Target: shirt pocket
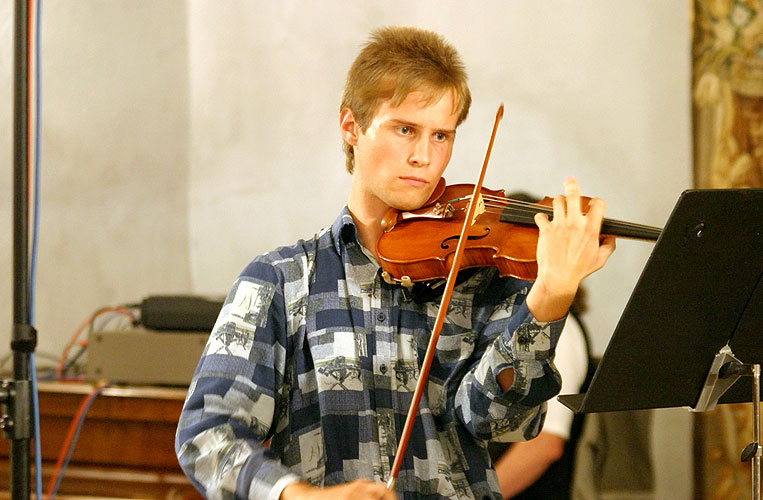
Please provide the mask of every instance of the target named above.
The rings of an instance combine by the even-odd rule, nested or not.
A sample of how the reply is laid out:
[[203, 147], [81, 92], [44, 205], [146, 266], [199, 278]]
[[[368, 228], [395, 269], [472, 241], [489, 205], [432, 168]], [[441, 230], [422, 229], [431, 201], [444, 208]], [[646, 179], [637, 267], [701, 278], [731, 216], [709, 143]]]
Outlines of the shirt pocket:
[[318, 393], [330, 391], [362, 391], [364, 387], [362, 379], [361, 357], [365, 355], [366, 348], [365, 337], [351, 330], [339, 330], [335, 331], [321, 331], [308, 333], [307, 338], [313, 360], [317, 384]]

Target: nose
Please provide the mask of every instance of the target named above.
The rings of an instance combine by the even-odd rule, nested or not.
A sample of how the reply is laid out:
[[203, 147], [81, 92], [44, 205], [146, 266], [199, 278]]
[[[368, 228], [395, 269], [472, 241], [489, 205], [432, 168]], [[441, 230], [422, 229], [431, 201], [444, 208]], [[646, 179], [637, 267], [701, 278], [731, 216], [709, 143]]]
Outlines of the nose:
[[409, 158], [410, 163], [415, 166], [428, 166], [431, 159], [431, 146], [429, 137], [421, 136], [413, 145], [413, 149]]

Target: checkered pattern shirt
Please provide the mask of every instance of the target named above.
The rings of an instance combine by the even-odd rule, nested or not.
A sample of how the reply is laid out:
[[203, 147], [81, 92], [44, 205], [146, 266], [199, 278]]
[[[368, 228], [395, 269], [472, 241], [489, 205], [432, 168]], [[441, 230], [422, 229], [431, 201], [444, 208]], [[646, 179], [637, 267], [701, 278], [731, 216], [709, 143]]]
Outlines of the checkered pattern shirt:
[[[285, 486], [297, 480], [327, 487], [361, 478], [387, 482], [441, 298], [429, 288], [416, 286], [411, 294], [399, 285], [389, 285], [380, 278], [379, 267], [359, 243], [351, 215], [346, 207], [334, 223], [312, 238], [258, 257], [239, 275], [224, 304], [191, 383], [178, 428], [175, 447], [182, 468], [207, 499], [277, 499]], [[524, 303], [529, 283], [497, 276], [495, 269], [484, 268], [473, 273], [456, 285], [395, 488], [400, 499], [501, 499], [499, 487], [486, 450], [486, 440], [513, 441], [530, 439], [540, 431], [545, 414], [545, 402], [560, 390], [560, 378], [551, 360], [564, 320], [541, 324], [532, 317]], [[509, 366], [515, 370], [515, 382], [507, 392], [500, 390], [495, 374]]]

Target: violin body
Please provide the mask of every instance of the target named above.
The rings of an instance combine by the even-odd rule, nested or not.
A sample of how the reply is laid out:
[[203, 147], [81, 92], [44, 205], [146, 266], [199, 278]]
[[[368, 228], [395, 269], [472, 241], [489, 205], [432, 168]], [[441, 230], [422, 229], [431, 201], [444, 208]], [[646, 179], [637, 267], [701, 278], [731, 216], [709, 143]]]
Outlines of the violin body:
[[[417, 211], [403, 213], [392, 208], [384, 218], [385, 229], [377, 242], [377, 253], [384, 275], [397, 282], [420, 281], [447, 277], [452, 263], [461, 230], [464, 224], [465, 210], [474, 187], [470, 184], [454, 184], [446, 187], [437, 200]], [[500, 221], [500, 212], [488, 210], [478, 216], [469, 229], [467, 242], [459, 269], [490, 266], [497, 267], [500, 274], [526, 280], [534, 280], [537, 275], [536, 251], [538, 236], [537, 227], [505, 223]], [[503, 190], [491, 190], [484, 187], [481, 191], [485, 196], [505, 198]], [[543, 200], [549, 207], [552, 200], [547, 198]]]
[[[424, 207], [418, 210], [403, 212], [391, 208], [382, 220], [383, 232], [377, 242], [376, 252], [386, 281], [410, 286], [412, 282], [448, 278], [459, 237], [463, 228], [468, 205], [473, 193], [474, 184], [457, 184], [446, 186], [442, 183]], [[489, 266], [497, 268], [500, 275], [531, 281], [537, 278], [536, 252], [539, 233], [533, 216], [540, 211], [552, 219], [553, 198], [546, 197], [534, 204], [507, 199], [503, 190], [480, 189], [480, 200], [486, 208], [476, 216], [469, 227], [460, 269]], [[661, 229], [608, 219], [604, 219], [601, 229], [602, 234], [652, 241], [658, 239]], [[581, 211], [586, 214], [591, 198], [581, 196]]]

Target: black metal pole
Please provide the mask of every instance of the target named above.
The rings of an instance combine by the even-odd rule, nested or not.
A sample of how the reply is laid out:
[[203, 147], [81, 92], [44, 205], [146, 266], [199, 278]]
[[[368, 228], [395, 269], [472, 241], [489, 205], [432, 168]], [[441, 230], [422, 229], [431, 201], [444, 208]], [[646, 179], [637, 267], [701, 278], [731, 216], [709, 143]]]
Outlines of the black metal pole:
[[15, 0], [14, 67], [14, 201], [13, 288], [13, 326], [12, 339], [14, 383], [7, 386], [8, 410], [2, 421], [3, 432], [11, 439], [10, 461], [11, 465], [11, 500], [26, 500], [30, 498], [30, 453], [31, 421], [30, 372], [29, 353], [33, 352], [36, 344], [36, 334], [30, 324], [28, 226], [28, 85], [28, 55], [29, 51], [28, 34], [29, 13], [26, 0]]
[[29, 265], [28, 258], [28, 144], [27, 136], [28, 122], [28, 79], [27, 75], [28, 67], [28, 13], [26, 0], [16, 0], [15, 4], [14, 73], [14, 229], [14, 251], [13, 255], [14, 275], [14, 319], [14, 324], [29, 324], [29, 299], [27, 270]]

